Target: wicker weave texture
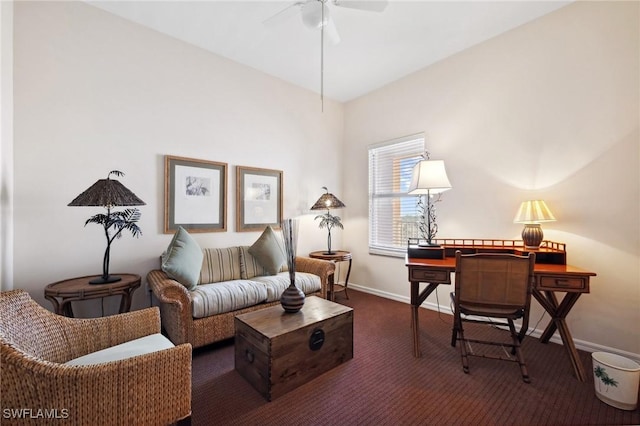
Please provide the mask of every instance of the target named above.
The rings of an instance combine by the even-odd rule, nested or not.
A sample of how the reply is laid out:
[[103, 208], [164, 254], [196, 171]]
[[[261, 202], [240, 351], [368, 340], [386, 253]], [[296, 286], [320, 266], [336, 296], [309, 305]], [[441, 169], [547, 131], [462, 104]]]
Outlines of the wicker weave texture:
[[[2, 413], [2, 424], [145, 425], [171, 424], [190, 415], [191, 409], [191, 345], [182, 345], [169, 349], [123, 360], [87, 366], [67, 366], [62, 363], [79, 356], [160, 331], [159, 309], [152, 308], [97, 319], [74, 319], [56, 315], [41, 307], [23, 289], [0, 293], [0, 381]], [[18, 414], [26, 418], [18, 419]]]
[[[160, 305], [162, 324], [169, 337], [174, 344], [189, 343], [195, 348], [233, 337], [235, 332], [234, 325], [234, 319], [236, 315], [272, 306], [280, 302], [265, 303], [235, 311], [198, 319], [192, 317], [191, 301], [188, 290], [182, 285], [169, 277], [162, 270], [152, 270], [147, 276], [148, 283]], [[329, 278], [335, 273], [335, 263], [328, 261], [303, 257], [296, 257], [296, 269], [301, 272], [305, 272], [317, 275], [321, 280], [321, 292], [312, 294], [326, 299]]]

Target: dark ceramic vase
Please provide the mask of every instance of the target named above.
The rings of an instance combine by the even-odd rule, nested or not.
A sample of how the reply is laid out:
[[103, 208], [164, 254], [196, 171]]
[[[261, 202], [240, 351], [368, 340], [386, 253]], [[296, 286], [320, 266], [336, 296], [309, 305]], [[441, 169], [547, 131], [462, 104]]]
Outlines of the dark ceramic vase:
[[304, 305], [305, 297], [304, 293], [296, 286], [293, 280], [290, 285], [282, 294], [280, 300], [282, 306], [286, 313], [295, 313], [299, 311]]

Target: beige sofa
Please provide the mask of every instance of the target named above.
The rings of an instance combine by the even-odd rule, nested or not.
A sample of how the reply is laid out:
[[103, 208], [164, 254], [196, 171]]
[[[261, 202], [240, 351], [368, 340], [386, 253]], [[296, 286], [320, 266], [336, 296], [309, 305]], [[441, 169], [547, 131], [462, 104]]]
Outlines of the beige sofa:
[[[275, 275], [270, 275], [251, 253], [249, 245], [225, 248], [210, 248], [202, 250], [203, 254], [202, 266], [197, 284], [190, 290], [184, 285], [172, 278], [161, 269], [151, 271], [147, 276], [148, 283], [160, 307], [162, 324], [171, 341], [175, 344], [189, 343], [195, 348], [226, 339], [234, 336], [234, 319], [236, 315], [279, 304], [280, 296], [289, 284], [289, 275], [284, 265]], [[296, 256], [296, 284], [307, 296], [314, 295], [326, 298], [329, 281], [333, 279], [335, 267], [333, 262]]]

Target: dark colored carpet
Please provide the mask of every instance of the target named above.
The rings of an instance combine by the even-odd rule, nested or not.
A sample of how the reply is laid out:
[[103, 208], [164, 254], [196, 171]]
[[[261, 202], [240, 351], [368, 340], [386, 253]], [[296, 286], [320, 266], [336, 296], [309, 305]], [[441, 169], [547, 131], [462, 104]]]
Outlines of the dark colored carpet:
[[640, 424], [640, 411], [622, 411], [602, 402], [595, 397], [590, 353], [579, 351], [585, 368], [589, 373], [589, 379], [585, 384], [576, 380], [564, 348], [556, 344], [542, 344], [532, 336], [524, 340], [523, 349], [532, 383], [527, 385], [522, 381], [517, 364], [474, 357], [470, 358], [470, 374], [463, 374], [458, 348], [450, 347], [451, 316], [424, 309], [420, 311], [422, 358], [413, 358], [409, 305], [351, 290], [350, 301], [339, 295], [339, 302], [354, 308], [354, 358], [274, 401], [268, 402], [234, 370], [233, 340], [195, 350], [193, 358], [193, 425], [522, 425], [607, 425]]

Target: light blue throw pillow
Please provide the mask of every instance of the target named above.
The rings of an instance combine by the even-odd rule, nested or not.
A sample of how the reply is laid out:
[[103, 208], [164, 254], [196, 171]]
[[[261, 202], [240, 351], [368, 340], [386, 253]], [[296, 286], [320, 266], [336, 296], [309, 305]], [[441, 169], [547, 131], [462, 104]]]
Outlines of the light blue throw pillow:
[[179, 227], [167, 249], [162, 255], [162, 270], [170, 277], [174, 279], [183, 285], [189, 290], [194, 290], [198, 282], [203, 260], [203, 252], [199, 245], [187, 231], [183, 228]]
[[280, 270], [282, 266], [286, 261], [284, 250], [278, 240], [278, 238], [273, 230], [270, 226], [267, 226], [258, 240], [247, 250], [270, 275], [276, 275]]

